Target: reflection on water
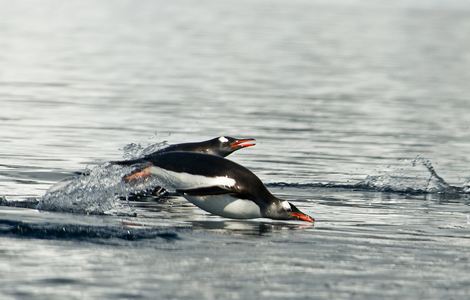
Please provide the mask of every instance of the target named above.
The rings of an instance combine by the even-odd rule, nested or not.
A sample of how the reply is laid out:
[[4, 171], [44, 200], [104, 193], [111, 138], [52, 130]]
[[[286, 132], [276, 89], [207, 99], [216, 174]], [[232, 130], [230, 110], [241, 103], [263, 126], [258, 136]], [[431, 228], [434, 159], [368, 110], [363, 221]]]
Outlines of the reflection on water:
[[219, 221], [206, 220], [202, 221], [190, 221], [190, 223], [195, 230], [201, 229], [213, 232], [246, 235], [254, 235], [261, 236], [272, 233], [288, 230], [300, 230], [309, 228], [313, 228], [313, 224], [296, 224], [285, 222], [275, 222], [251, 221], [235, 221], [237, 220]]

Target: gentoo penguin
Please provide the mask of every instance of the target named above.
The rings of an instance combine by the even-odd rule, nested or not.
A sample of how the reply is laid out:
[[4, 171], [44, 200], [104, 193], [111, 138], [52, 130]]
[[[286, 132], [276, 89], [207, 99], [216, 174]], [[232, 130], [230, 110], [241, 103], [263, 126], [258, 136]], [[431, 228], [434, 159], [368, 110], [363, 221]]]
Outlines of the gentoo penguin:
[[238, 219], [262, 218], [262, 217], [280, 220], [300, 220], [308, 222], [314, 222], [313, 218], [302, 212], [291, 203], [280, 199], [271, 194], [259, 178], [248, 169], [234, 162], [218, 156], [189, 152], [168, 152], [149, 157], [128, 161], [121, 162], [122, 165], [140, 165], [143, 173], [154, 176], [159, 180], [164, 188], [174, 190], [183, 196], [189, 201], [207, 212], [224, 217]]
[[[256, 140], [252, 138], [247, 138], [241, 139], [225, 136], [221, 136], [216, 138], [200, 142], [184, 143], [171, 145], [143, 157], [142, 159], [151, 161], [154, 156], [164, 153], [179, 151], [204, 153], [218, 156], [225, 157], [237, 150], [256, 145]], [[130, 175], [126, 176], [126, 181], [130, 181], [144, 178], [150, 175], [148, 172], [142, 172], [138, 169]], [[129, 165], [132, 163], [126, 163], [126, 161], [114, 161], [113, 164]]]

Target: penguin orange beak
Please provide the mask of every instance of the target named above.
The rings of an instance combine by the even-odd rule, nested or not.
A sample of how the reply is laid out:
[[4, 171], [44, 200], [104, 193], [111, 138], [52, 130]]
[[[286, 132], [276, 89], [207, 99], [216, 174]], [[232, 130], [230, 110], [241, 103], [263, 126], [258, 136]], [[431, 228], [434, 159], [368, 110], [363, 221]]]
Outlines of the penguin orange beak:
[[302, 221], [311, 222], [311, 223], [315, 222], [314, 218], [311, 217], [303, 213], [299, 212], [293, 212], [292, 211], [291, 216], [296, 218]]
[[251, 138], [247, 139], [239, 139], [230, 144], [231, 149], [233, 150], [237, 150], [243, 148], [254, 146], [256, 145], [256, 140]]

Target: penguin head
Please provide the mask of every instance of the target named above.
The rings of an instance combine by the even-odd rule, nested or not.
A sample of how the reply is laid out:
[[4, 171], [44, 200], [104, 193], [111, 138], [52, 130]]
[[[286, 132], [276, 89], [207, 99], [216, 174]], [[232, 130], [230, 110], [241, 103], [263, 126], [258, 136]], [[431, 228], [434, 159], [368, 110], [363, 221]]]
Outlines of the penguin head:
[[268, 217], [275, 219], [286, 220], [298, 220], [312, 223], [315, 222], [314, 218], [302, 212], [293, 204], [287, 201], [279, 200], [281, 201], [277, 202], [274, 209], [270, 209]]
[[235, 151], [243, 148], [250, 147], [255, 145], [255, 139], [251, 138], [240, 139], [226, 136], [221, 136], [211, 140], [211, 149], [213, 152], [213, 154], [224, 157], [227, 156]]
[[290, 210], [287, 210], [289, 216], [291, 220], [299, 220], [313, 223], [314, 222], [315, 222], [314, 218], [300, 211], [296, 206], [289, 202], [287, 202], [290, 206]]

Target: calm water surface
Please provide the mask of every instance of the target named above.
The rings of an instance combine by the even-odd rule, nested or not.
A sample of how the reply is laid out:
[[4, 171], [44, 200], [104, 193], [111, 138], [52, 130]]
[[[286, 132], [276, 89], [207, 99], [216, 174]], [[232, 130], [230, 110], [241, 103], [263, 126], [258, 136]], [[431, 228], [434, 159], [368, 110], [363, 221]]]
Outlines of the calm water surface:
[[[470, 292], [470, 144], [470, 4], [466, 1], [277, 1], [58, 1], [0, 1], [0, 281], [0, 299], [113, 299], [117, 298], [170, 299], [468, 299]], [[179, 197], [134, 201], [118, 200], [130, 191], [118, 181], [123, 172], [104, 164], [108, 161], [142, 154], [148, 146], [206, 139], [221, 135], [256, 138], [259, 145], [235, 153], [229, 158], [252, 169], [276, 195], [288, 199], [317, 219], [315, 225], [265, 220], [236, 221], [209, 215]], [[73, 175], [84, 168], [92, 172], [88, 177]]]

